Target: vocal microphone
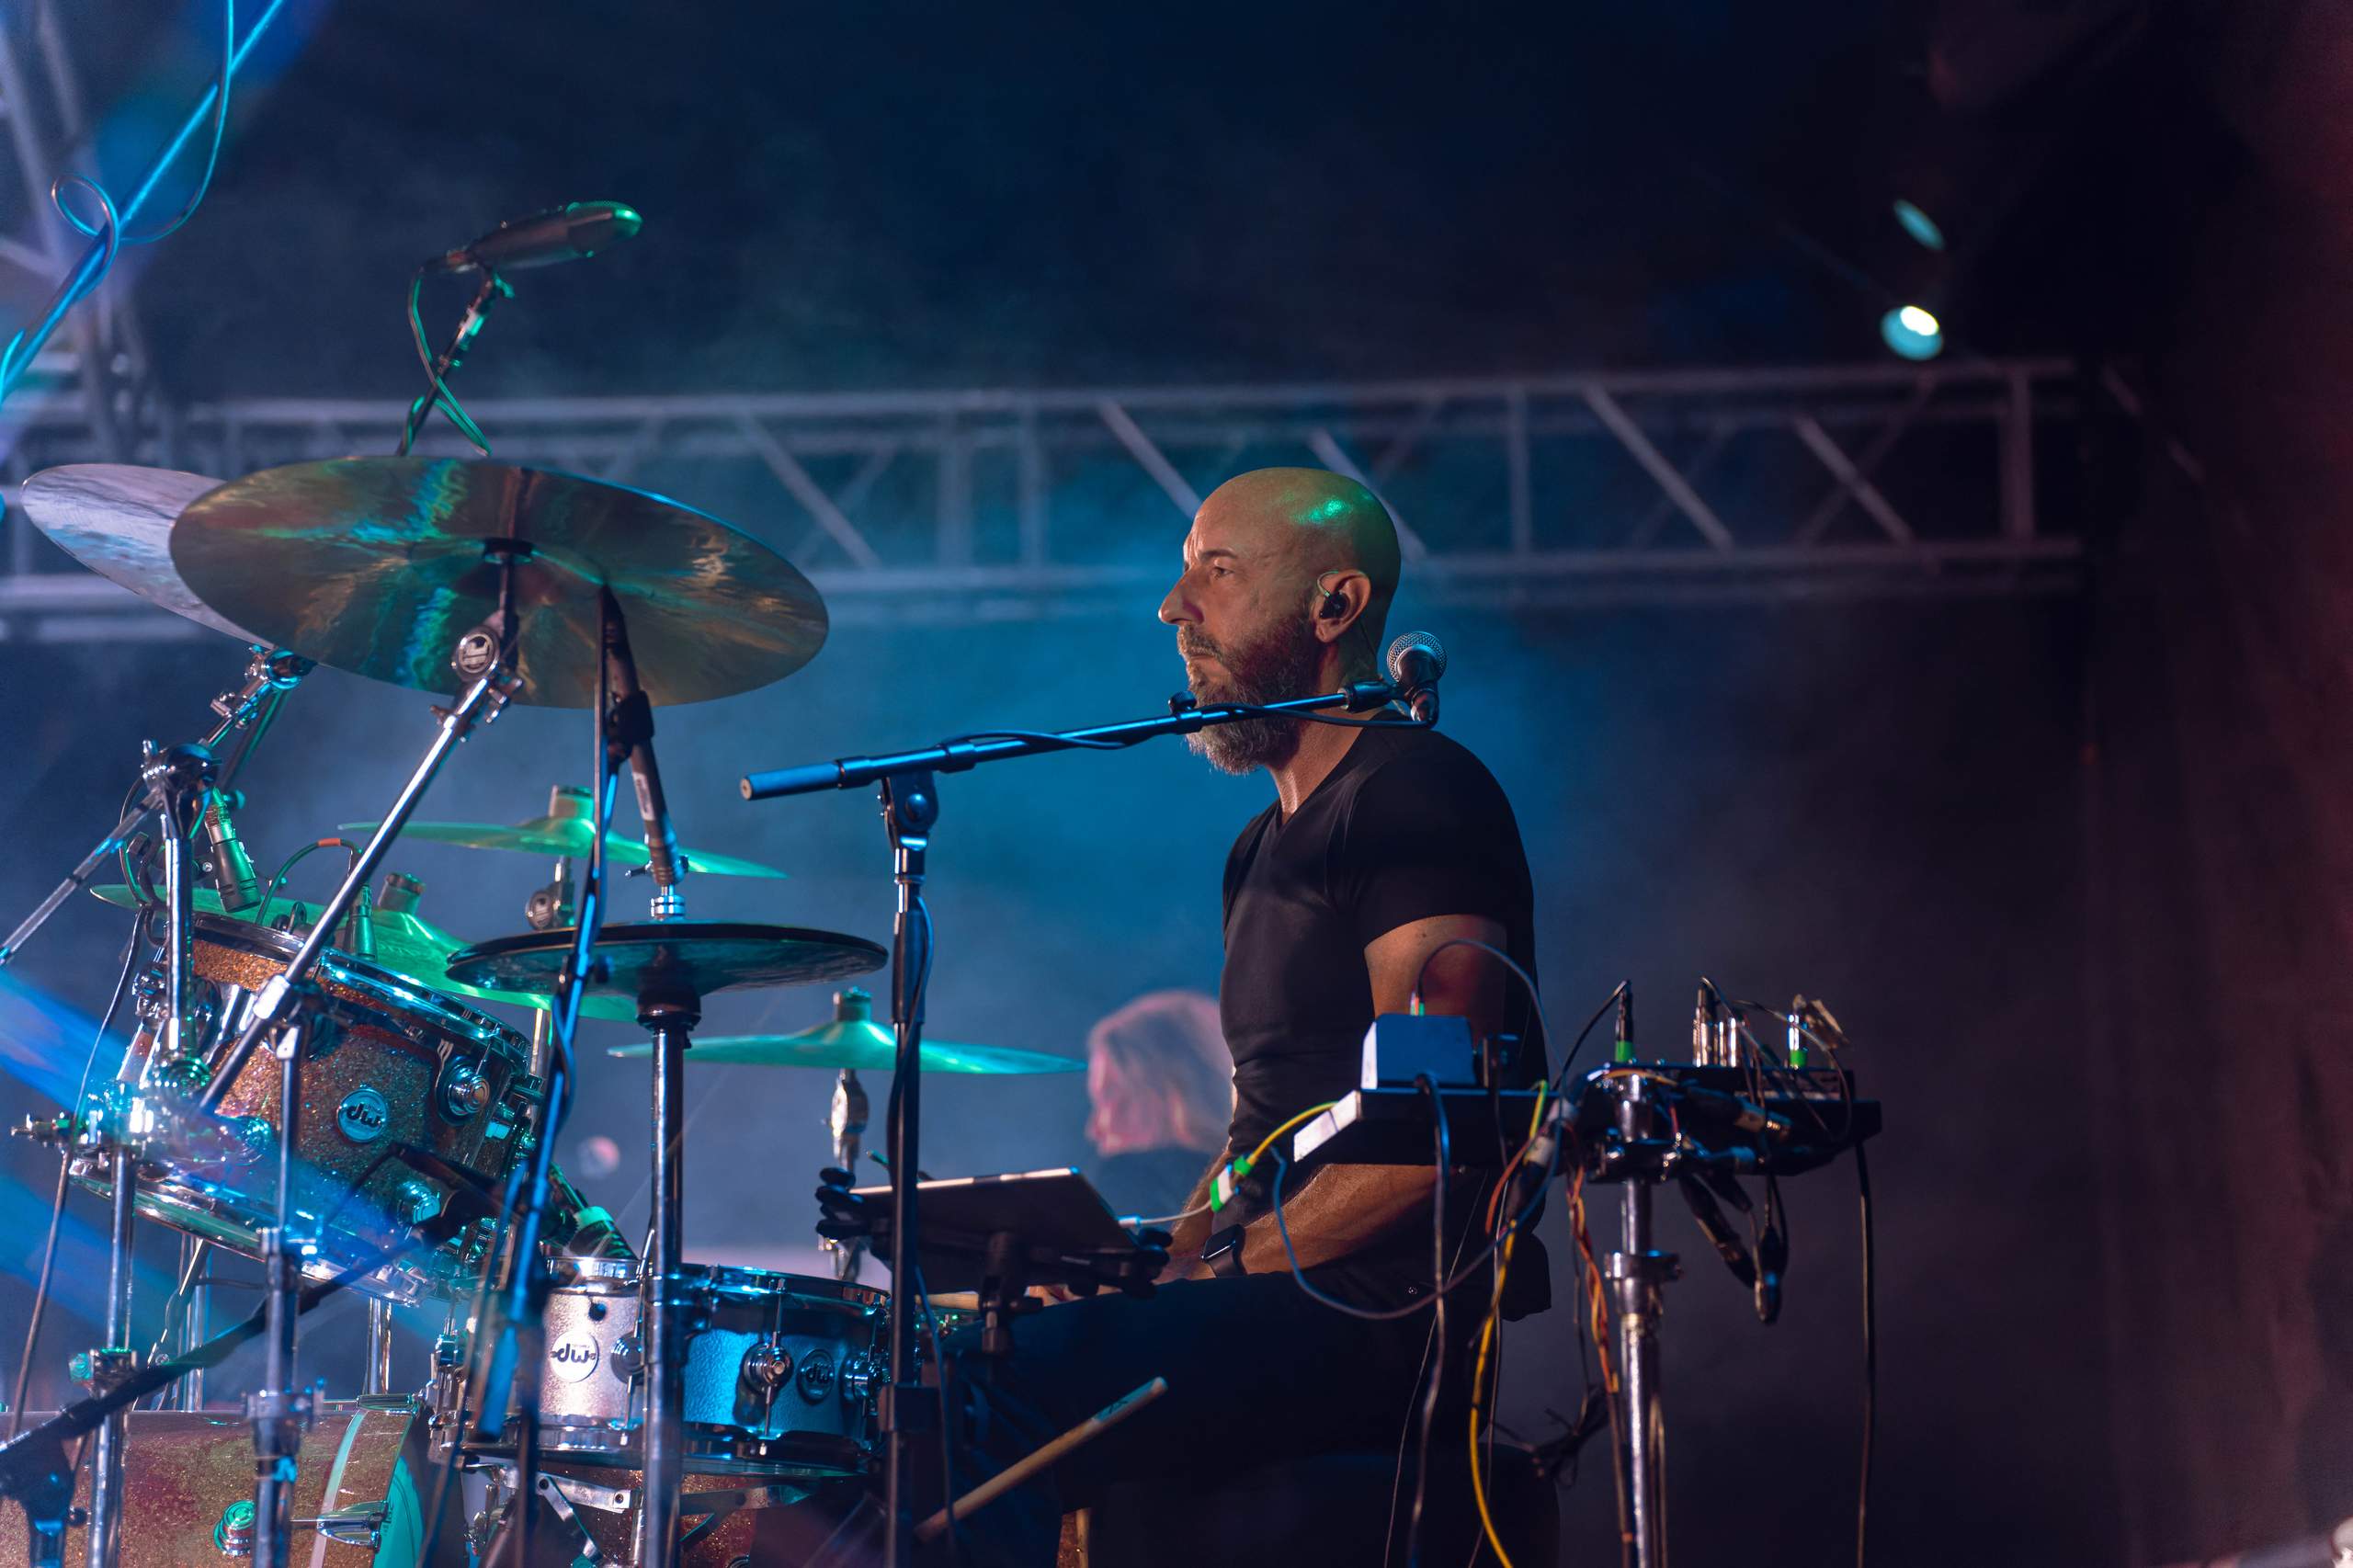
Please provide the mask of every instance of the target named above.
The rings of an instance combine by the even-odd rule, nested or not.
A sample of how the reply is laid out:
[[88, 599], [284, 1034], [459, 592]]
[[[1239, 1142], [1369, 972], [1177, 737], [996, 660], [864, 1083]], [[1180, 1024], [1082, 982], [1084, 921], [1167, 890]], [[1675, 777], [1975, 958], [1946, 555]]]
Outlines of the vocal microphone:
[[1435, 726], [1439, 714], [1438, 683], [1447, 666], [1447, 655], [1437, 637], [1425, 631], [1413, 631], [1401, 633], [1389, 644], [1384, 656], [1385, 670], [1396, 692], [1396, 700], [1404, 703], [1415, 722]]
[[234, 915], [259, 902], [260, 889], [253, 863], [235, 829], [232, 816], [233, 805], [243, 804], [239, 791], [208, 789], [197, 828], [203, 837], [211, 877], [224, 912]]
[[591, 256], [616, 242], [635, 235], [642, 226], [642, 216], [628, 205], [610, 201], [576, 202], [508, 221], [468, 244], [448, 252], [426, 264], [427, 271], [455, 273], [483, 269], [500, 273]]

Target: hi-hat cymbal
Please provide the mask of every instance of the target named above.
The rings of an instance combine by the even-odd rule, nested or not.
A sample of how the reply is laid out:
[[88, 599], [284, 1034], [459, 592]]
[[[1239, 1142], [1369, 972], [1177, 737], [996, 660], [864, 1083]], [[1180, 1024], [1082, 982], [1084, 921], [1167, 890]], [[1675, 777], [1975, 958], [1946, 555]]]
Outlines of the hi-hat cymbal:
[[[451, 822], [410, 822], [403, 830], [403, 836], [483, 849], [509, 851], [551, 857], [587, 858], [594, 838], [588, 790], [559, 785], [553, 790], [548, 815], [513, 825]], [[783, 879], [787, 872], [751, 861], [695, 849], [684, 849], [689, 871], [705, 874]], [[643, 842], [608, 831], [606, 840], [608, 862], [628, 868], [647, 865], [649, 855]], [[379, 823], [340, 824], [343, 832], [373, 833]]]
[[456, 641], [498, 609], [501, 572], [487, 560], [492, 548], [519, 558], [512, 572], [518, 624], [518, 702], [580, 709], [594, 704], [600, 653], [600, 588], [609, 588], [620, 607], [643, 690], [657, 706], [709, 699], [755, 689], [799, 670], [821, 647], [829, 623], [820, 597], [805, 577], [778, 552], [722, 521], [652, 494], [570, 474], [495, 461], [415, 458], [351, 458], [276, 467], [220, 486], [183, 507], [171, 532], [171, 560], [190, 590], [224, 618], [267, 630], [283, 646], [334, 667], [415, 689], [448, 690], [455, 682], [448, 663]]
[[[824, 1023], [793, 1034], [697, 1038], [686, 1057], [690, 1063], [753, 1065], [889, 1073], [895, 1067], [896, 1045], [892, 1030], [872, 1019], [870, 996], [853, 987], [835, 995], [836, 1016]], [[1080, 1059], [1020, 1049], [925, 1040], [920, 1043], [922, 1072], [994, 1075], [1082, 1072], [1087, 1064]], [[608, 1054], [626, 1058], [650, 1055], [651, 1042], [611, 1048]]]
[[[886, 949], [866, 939], [831, 932], [742, 922], [672, 920], [642, 923], [605, 924], [594, 949], [597, 972], [585, 986], [591, 994], [687, 1003], [732, 987], [794, 984], [846, 978], [873, 971], [887, 962]], [[507, 990], [552, 994], [575, 938], [574, 927], [558, 927], [481, 942], [450, 957], [451, 976]]]
[[[544, 1010], [552, 1006], [551, 997], [529, 993], [492, 989], [451, 978], [445, 968], [449, 955], [467, 946], [462, 939], [432, 926], [412, 912], [375, 909], [369, 918], [373, 952], [362, 955], [339, 947], [334, 950], [392, 972], [421, 987], [441, 994]], [[197, 912], [306, 932], [324, 905], [299, 900], [274, 898], [263, 913], [249, 909], [230, 916], [214, 889], [194, 889], [191, 903]], [[635, 1010], [631, 1003], [609, 997], [584, 997], [583, 1016], [622, 1020], [634, 1019]], [[128, 886], [117, 884], [91, 888], [95, 896], [114, 905], [136, 908], [144, 901]]]
[[176, 471], [114, 464], [74, 464], [46, 470], [28, 477], [19, 490], [20, 507], [39, 529], [82, 564], [175, 614], [246, 642], [267, 642], [210, 608], [186, 585], [173, 562], [169, 541], [174, 521], [187, 504], [221, 484], [218, 480]]

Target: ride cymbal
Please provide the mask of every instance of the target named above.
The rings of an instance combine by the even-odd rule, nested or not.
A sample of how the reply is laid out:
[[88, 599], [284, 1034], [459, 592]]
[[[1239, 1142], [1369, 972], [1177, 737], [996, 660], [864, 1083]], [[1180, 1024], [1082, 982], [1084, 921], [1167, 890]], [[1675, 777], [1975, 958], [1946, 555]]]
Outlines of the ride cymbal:
[[756, 689], [799, 670], [822, 646], [829, 624], [821, 597], [804, 576], [778, 552], [722, 521], [657, 495], [575, 475], [483, 460], [365, 457], [301, 463], [262, 471], [209, 492], [184, 506], [171, 532], [171, 562], [194, 594], [222, 617], [268, 631], [281, 645], [327, 665], [418, 690], [448, 690], [456, 683], [448, 661], [458, 640], [498, 610], [502, 574], [491, 555], [512, 557], [520, 703], [571, 708], [593, 706], [600, 657], [600, 590], [609, 588], [620, 608], [643, 690], [656, 706], [704, 700]]
[[[596, 970], [586, 986], [588, 993], [681, 1005], [733, 987], [795, 984], [846, 978], [880, 969], [889, 959], [884, 948], [865, 939], [832, 932], [740, 922], [673, 920], [604, 925], [594, 949]], [[453, 977], [506, 990], [553, 993], [575, 937], [574, 927], [558, 927], [481, 942], [452, 956], [448, 966]]]

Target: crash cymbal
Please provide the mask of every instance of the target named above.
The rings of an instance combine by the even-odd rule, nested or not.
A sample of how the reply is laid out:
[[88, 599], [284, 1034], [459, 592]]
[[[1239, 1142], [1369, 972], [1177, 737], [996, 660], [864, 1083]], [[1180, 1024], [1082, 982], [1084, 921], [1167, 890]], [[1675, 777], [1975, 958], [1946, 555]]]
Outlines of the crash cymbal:
[[[752, 1065], [888, 1073], [895, 1066], [896, 1046], [892, 1029], [873, 1020], [870, 994], [853, 987], [835, 995], [836, 1017], [795, 1034], [696, 1038], [686, 1058], [691, 1063]], [[922, 1072], [994, 1075], [1063, 1073], [1085, 1070], [1086, 1060], [1012, 1048], [926, 1040], [921, 1043]], [[648, 1056], [654, 1048], [649, 1042], [610, 1049], [609, 1055], [625, 1058]]]
[[[740, 922], [676, 920], [604, 925], [594, 949], [599, 972], [587, 985], [591, 994], [688, 1001], [733, 987], [795, 984], [847, 978], [881, 968], [888, 958], [884, 949], [865, 939], [830, 932]], [[450, 957], [448, 969], [454, 978], [508, 990], [552, 994], [575, 936], [573, 927], [558, 927], [482, 942]]]
[[79, 562], [144, 598], [188, 619], [247, 642], [267, 642], [208, 607], [183, 581], [171, 558], [169, 540], [174, 520], [188, 503], [219, 485], [219, 480], [169, 470], [110, 464], [74, 464], [46, 470], [28, 478], [19, 489], [20, 506], [38, 528]]
[[[560, 785], [553, 790], [548, 815], [512, 825], [450, 822], [412, 822], [404, 828], [403, 836], [476, 848], [585, 859], [595, 835], [591, 823], [590, 790]], [[696, 849], [683, 850], [691, 872], [782, 880], [788, 873], [758, 863]], [[606, 838], [608, 863], [626, 867], [644, 866], [650, 858], [642, 842], [609, 831]], [[381, 824], [370, 822], [340, 824], [342, 831], [371, 833]]]
[[352, 457], [273, 468], [220, 486], [184, 506], [171, 532], [171, 561], [191, 591], [224, 618], [266, 630], [284, 646], [331, 666], [415, 689], [449, 690], [455, 682], [448, 663], [455, 642], [497, 609], [501, 573], [485, 557], [494, 544], [523, 556], [514, 570], [521, 703], [579, 709], [593, 705], [600, 654], [600, 587], [608, 587], [620, 606], [642, 687], [657, 706], [709, 699], [755, 689], [799, 670], [824, 642], [828, 621], [817, 590], [780, 554], [727, 524], [654, 494], [578, 476], [489, 460]]
[[[413, 913], [378, 908], [370, 915], [373, 953], [362, 954], [341, 948], [333, 950], [392, 972], [425, 989], [441, 994], [544, 1010], [553, 1006], [550, 996], [491, 989], [453, 979], [446, 971], [447, 956], [467, 946], [462, 939], [434, 926]], [[246, 920], [299, 933], [307, 932], [324, 905], [307, 901], [280, 898], [270, 899], [266, 912], [251, 907], [230, 917], [215, 890], [194, 889], [191, 903], [198, 913]], [[632, 1004], [610, 997], [584, 997], [583, 1016], [631, 1021], [636, 1014]], [[117, 884], [91, 888], [94, 896], [117, 906], [137, 908], [144, 900], [128, 886]]]

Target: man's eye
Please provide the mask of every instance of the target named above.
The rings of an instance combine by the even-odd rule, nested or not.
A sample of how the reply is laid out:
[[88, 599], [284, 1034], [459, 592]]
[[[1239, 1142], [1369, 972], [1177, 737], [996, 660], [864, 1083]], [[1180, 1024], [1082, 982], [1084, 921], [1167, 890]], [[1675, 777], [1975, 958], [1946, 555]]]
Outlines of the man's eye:
[[1213, 578], [1223, 577], [1231, 574], [1231, 569], [1221, 564], [1212, 564], [1210, 569], [1210, 575]]

